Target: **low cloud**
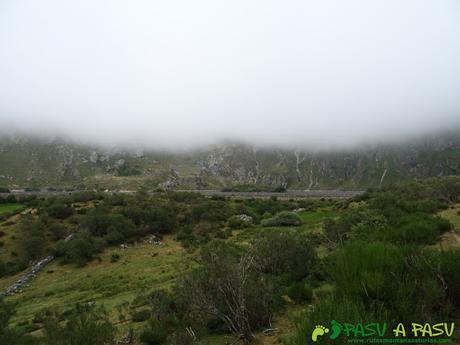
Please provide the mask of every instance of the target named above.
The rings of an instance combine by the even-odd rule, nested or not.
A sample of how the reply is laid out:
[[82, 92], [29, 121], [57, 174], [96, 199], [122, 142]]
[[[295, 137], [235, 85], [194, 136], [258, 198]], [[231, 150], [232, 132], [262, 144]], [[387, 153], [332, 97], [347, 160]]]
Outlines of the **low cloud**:
[[64, 134], [76, 139], [104, 144], [161, 147], [193, 147], [225, 139], [242, 140], [258, 144], [332, 146], [355, 145], [365, 141], [392, 140], [460, 126], [460, 4], [454, 0], [319, 1], [242, 1], [206, 0], [198, 2], [179, 0], [164, 2], [141, 0], [129, 2], [119, 0], [105, 1], [12, 0], [0, 2], [0, 128], [11, 128], [43, 135]]

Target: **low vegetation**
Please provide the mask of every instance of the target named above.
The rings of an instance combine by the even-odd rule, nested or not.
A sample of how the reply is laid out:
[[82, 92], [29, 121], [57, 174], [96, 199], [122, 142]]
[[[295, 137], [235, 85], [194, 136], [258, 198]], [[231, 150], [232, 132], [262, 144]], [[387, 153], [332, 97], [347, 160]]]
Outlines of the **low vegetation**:
[[[456, 177], [451, 178], [434, 179], [397, 186], [386, 187], [380, 190], [372, 190], [350, 202], [338, 218], [324, 222], [324, 234], [328, 244], [333, 250], [324, 261], [324, 272], [326, 283], [334, 287], [317, 301], [313, 312], [306, 312], [299, 318], [296, 335], [292, 336], [286, 343], [290, 345], [307, 344], [305, 334], [309, 334], [316, 324], [330, 324], [331, 320], [344, 320], [351, 323], [366, 320], [384, 320], [389, 323], [410, 322], [417, 320], [432, 322], [443, 319], [448, 320], [458, 320], [460, 316], [459, 292], [460, 267], [458, 263], [460, 252], [458, 247], [443, 251], [436, 250], [431, 245], [440, 239], [440, 235], [451, 230], [452, 226], [448, 220], [438, 217], [437, 213], [447, 209], [460, 201], [460, 179]], [[325, 344], [334, 342], [327, 337], [321, 340]]]
[[12, 224], [0, 226], [8, 240], [8, 251], [0, 255], [3, 279], [0, 286], [4, 286], [31, 262], [52, 252], [57, 258], [23, 293], [0, 300], [0, 306], [6, 316], [0, 320], [0, 344], [4, 338], [14, 344], [28, 344], [32, 340], [41, 344], [80, 344], [97, 339], [97, 344], [113, 344], [121, 337], [146, 344], [225, 344], [224, 337], [247, 344], [258, 342], [263, 344], [261, 333], [276, 332], [273, 322], [286, 316], [293, 307], [298, 308], [295, 327], [291, 332], [281, 331], [285, 343], [291, 345], [307, 344], [307, 337], [316, 324], [328, 324], [332, 319], [350, 322], [366, 320], [384, 320], [388, 322], [420, 320], [460, 319], [460, 248], [454, 247], [441, 251], [436, 245], [445, 236], [455, 231], [457, 213], [450, 212], [460, 199], [460, 178], [432, 179], [373, 190], [353, 199], [340, 201], [328, 200], [304, 201], [299, 200], [206, 198], [195, 193], [147, 193], [141, 190], [135, 195], [74, 194], [68, 197], [20, 200], [21, 208], [33, 211], [17, 217]]

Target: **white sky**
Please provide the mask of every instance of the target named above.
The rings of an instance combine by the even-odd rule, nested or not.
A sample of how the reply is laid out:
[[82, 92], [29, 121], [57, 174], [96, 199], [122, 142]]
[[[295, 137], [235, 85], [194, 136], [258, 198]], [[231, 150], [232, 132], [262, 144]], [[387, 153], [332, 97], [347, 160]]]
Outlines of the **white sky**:
[[246, 140], [268, 144], [352, 144], [371, 139], [392, 139], [460, 125], [460, 0], [204, 0], [77, 0], [0, 0], [0, 129], [13, 127], [38, 133], [64, 133], [76, 138], [110, 144], [123, 142], [141, 145], [184, 146], [202, 144], [225, 138]]

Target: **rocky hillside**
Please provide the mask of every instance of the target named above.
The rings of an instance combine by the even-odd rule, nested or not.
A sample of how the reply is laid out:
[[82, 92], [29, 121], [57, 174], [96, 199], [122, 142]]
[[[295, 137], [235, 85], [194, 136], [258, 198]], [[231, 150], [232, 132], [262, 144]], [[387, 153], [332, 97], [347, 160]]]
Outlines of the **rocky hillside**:
[[331, 151], [311, 151], [304, 149], [269, 149], [240, 144], [220, 144], [207, 149], [181, 153], [172, 153], [147, 150], [130, 151], [119, 149], [105, 149], [81, 145], [59, 139], [40, 139], [14, 135], [3, 135], [0, 139], [0, 186], [12, 188], [35, 188], [52, 187], [120, 189], [134, 189], [144, 185], [149, 188], [206, 189], [218, 189], [235, 185], [280, 186], [295, 189], [360, 189], [409, 179], [460, 174], [460, 135], [458, 131], [401, 144], [384, 145], [353, 150]]

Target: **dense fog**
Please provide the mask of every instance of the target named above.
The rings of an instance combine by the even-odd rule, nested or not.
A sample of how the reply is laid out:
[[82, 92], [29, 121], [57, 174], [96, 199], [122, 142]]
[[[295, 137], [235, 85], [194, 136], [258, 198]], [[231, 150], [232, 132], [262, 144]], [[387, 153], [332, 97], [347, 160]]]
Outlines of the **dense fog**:
[[77, 1], [42, 0], [0, 1], [0, 130], [7, 131], [11, 129], [39, 134], [58, 134], [109, 145], [124, 144], [169, 147], [192, 147], [226, 139], [273, 145], [354, 145], [362, 142], [400, 139], [460, 125], [460, 4], [457, 0], [305, 1], [182, 0], [160, 1], [83, 0]]

